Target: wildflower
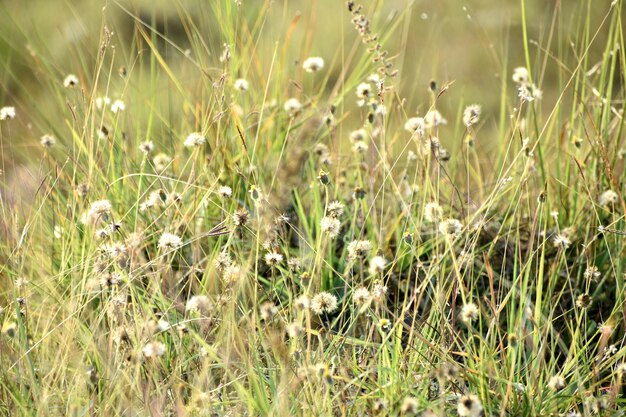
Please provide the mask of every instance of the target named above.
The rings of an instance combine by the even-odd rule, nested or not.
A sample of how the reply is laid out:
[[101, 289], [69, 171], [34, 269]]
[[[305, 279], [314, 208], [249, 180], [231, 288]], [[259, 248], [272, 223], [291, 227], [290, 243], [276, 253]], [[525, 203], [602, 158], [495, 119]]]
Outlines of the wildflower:
[[356, 94], [359, 99], [365, 99], [369, 97], [372, 93], [372, 91], [370, 83], [365, 82], [359, 84], [356, 89]]
[[206, 143], [206, 138], [199, 132], [194, 132], [190, 134], [189, 134], [185, 140], [183, 144], [186, 147], [193, 147], [200, 146]]
[[232, 197], [232, 192], [233, 194], [232, 188], [228, 186], [220, 186], [220, 187], [218, 190], [218, 194], [219, 194], [221, 198], [228, 198]]
[[328, 204], [327, 211], [327, 215], [333, 218], [337, 218], [341, 216], [344, 212], [344, 204], [337, 200], [336, 200]]
[[328, 235], [332, 240], [338, 236], [340, 229], [340, 221], [333, 217], [324, 216], [321, 221], [321, 232]]
[[426, 124], [425, 119], [421, 117], [412, 117], [406, 121], [404, 125], [404, 129], [418, 137], [423, 137], [425, 132]]
[[310, 306], [310, 301], [307, 295], [303, 294], [302, 294], [295, 299], [294, 304], [295, 307], [300, 310], [305, 310], [309, 308]]
[[298, 99], [294, 98], [290, 98], [285, 102], [283, 107], [286, 112], [291, 116], [295, 116], [301, 109], [302, 105]]
[[370, 260], [369, 265], [369, 271], [371, 275], [375, 275], [384, 272], [385, 267], [387, 262], [384, 257], [380, 256], [375, 256]]
[[380, 328], [384, 330], [388, 330], [391, 325], [391, 321], [389, 319], [383, 318], [379, 320], [378, 324]]
[[468, 303], [463, 306], [460, 314], [460, 318], [464, 323], [468, 324], [477, 319], [478, 318], [479, 310], [476, 304], [472, 303]]
[[367, 132], [366, 130], [361, 128], [361, 129], [356, 130], [351, 132], [349, 137], [351, 142], [353, 143], [361, 141], [363, 141], [368, 138], [367, 137]]
[[430, 128], [435, 127], [441, 125], [447, 124], [447, 120], [443, 117], [439, 111], [435, 109], [428, 111], [424, 118], [425, 126], [426, 128]]
[[79, 84], [79, 80], [76, 75], [72, 74], [68, 74], [65, 78], [63, 82], [64, 87], [68, 88], [72, 88], [77, 86]]
[[386, 295], [388, 290], [387, 286], [384, 285], [380, 283], [376, 283], [378, 284], [375, 284], [372, 292], [373, 298], [376, 302], [380, 302], [384, 301]]
[[561, 233], [560, 234], [556, 234], [553, 239], [553, 243], [556, 248], [562, 249], [566, 249], [571, 245], [571, 241], [565, 234]]
[[101, 110], [106, 106], [110, 105], [111, 101], [111, 99], [110, 98], [105, 96], [106, 97], [97, 97], [95, 101], [96, 107], [99, 110]]
[[520, 84], [525, 84], [529, 82], [529, 74], [528, 70], [524, 67], [518, 67], [514, 69], [512, 78], [515, 83]]
[[439, 222], [443, 215], [443, 211], [442, 207], [438, 204], [434, 202], [429, 202], [431, 203], [427, 203], [424, 209], [424, 219], [430, 223], [434, 223]]
[[585, 293], [579, 295], [576, 300], [576, 306], [580, 308], [585, 309], [591, 306], [592, 302], [592, 298], [589, 294]]
[[0, 120], [8, 120], [13, 119], [17, 116], [16, 115], [15, 107], [10, 106], [7, 106], [0, 108]]
[[564, 388], [566, 384], [565, 379], [563, 376], [559, 375], [554, 375], [556, 376], [551, 377], [548, 382], [548, 386], [551, 390], [558, 391]]
[[238, 78], [234, 83], [234, 88], [237, 90], [242, 92], [250, 90], [249, 89], [249, 85], [248, 81], [242, 78]]
[[292, 322], [286, 326], [286, 331], [288, 335], [290, 338], [294, 338], [301, 334], [303, 331], [303, 327], [300, 323], [296, 322]]
[[416, 398], [412, 397], [408, 397], [403, 400], [401, 407], [401, 413], [404, 415], [413, 415], [417, 414], [419, 404]]
[[458, 402], [457, 409], [458, 415], [461, 417], [477, 417], [481, 415], [483, 410], [483, 406], [477, 396], [473, 394], [468, 394], [461, 397]]
[[478, 123], [481, 113], [481, 106], [475, 104], [469, 106], [465, 108], [463, 115], [463, 121], [464, 125], [468, 128]]
[[205, 295], [194, 295], [188, 299], [185, 308], [185, 313], [191, 313], [196, 312], [205, 315], [211, 310], [213, 309], [213, 304], [209, 298]]
[[463, 226], [460, 221], [456, 219], [450, 218], [440, 223], [439, 227], [439, 231], [446, 236], [451, 237], [457, 236], [461, 233]]
[[267, 301], [260, 306], [259, 311], [261, 319], [266, 322], [271, 320], [278, 314], [278, 310], [276, 306], [271, 302]]
[[158, 244], [158, 248], [166, 250], [174, 250], [180, 248], [183, 244], [182, 239], [178, 236], [174, 234], [165, 232], [160, 238]]
[[353, 301], [355, 305], [359, 307], [367, 305], [371, 300], [371, 295], [370, 291], [366, 288], [365, 287], [361, 287], [354, 290], [352, 297], [353, 297]]
[[248, 211], [244, 208], [239, 208], [233, 215], [233, 221], [235, 225], [235, 227], [244, 227], [248, 222], [250, 218]]
[[607, 190], [600, 195], [598, 199], [598, 204], [603, 207], [610, 206], [615, 204], [619, 202], [619, 197], [617, 193], [616, 192], [611, 190]]
[[50, 148], [56, 144], [56, 140], [53, 136], [49, 134], [46, 134], [41, 137], [40, 142], [41, 145], [46, 148]]
[[597, 267], [594, 265], [592, 265], [587, 267], [584, 273], [584, 277], [587, 279], [596, 279], [600, 278], [601, 274]]
[[142, 352], [145, 358], [154, 358], [162, 356], [166, 353], [166, 348], [164, 344], [160, 342], [155, 341], [147, 343], [143, 348]]
[[302, 268], [301, 260], [297, 257], [293, 257], [288, 260], [288, 267], [291, 272], [299, 272]]
[[358, 259], [367, 256], [372, 249], [372, 244], [367, 240], [356, 240], [351, 242], [348, 246], [348, 259]]
[[338, 303], [337, 298], [333, 295], [327, 292], [321, 292], [315, 295], [311, 301], [310, 307], [313, 312], [318, 315], [325, 313], [331, 313], [335, 311], [338, 307]]
[[159, 172], [165, 171], [171, 163], [172, 162], [172, 158], [168, 155], [164, 153], [159, 153], [152, 159], [154, 166], [155, 170]]
[[111, 203], [107, 200], [99, 200], [92, 203], [88, 212], [84, 216], [83, 214], [82, 223], [88, 225], [94, 225], [98, 222], [101, 217], [106, 216], [111, 212], [112, 208]]
[[357, 153], [358, 154], [362, 154], [366, 152], [369, 148], [369, 146], [363, 141], [355, 141], [352, 147], [353, 152]]
[[114, 101], [111, 106], [111, 111], [115, 114], [116, 114], [125, 110], [126, 107], [124, 102], [123, 101], [118, 99], [119, 100]]
[[307, 72], [312, 73], [321, 70], [324, 66], [324, 62], [323, 58], [319, 57], [308, 57], [303, 63], [303, 69]]
[[265, 254], [264, 259], [267, 265], [271, 267], [275, 267], [283, 261], [283, 255], [279, 253], [273, 251]]
[[143, 153], [147, 155], [148, 154], [154, 150], [154, 145], [152, 141], [148, 140], [146, 140], [139, 145], [139, 150]]

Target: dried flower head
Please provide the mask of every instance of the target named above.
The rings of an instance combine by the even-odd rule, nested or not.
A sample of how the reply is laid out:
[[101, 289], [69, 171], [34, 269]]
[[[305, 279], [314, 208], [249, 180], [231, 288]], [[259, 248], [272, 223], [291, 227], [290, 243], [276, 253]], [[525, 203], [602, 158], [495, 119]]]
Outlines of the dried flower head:
[[440, 221], [443, 215], [443, 208], [438, 204], [434, 202], [428, 202], [424, 208], [424, 218], [427, 222], [432, 223], [436, 223]]
[[327, 292], [321, 292], [316, 294], [311, 301], [310, 306], [312, 312], [318, 315], [325, 313], [331, 313], [335, 311], [338, 307], [338, 303], [337, 298], [333, 295]]
[[434, 109], [427, 112], [424, 118], [425, 126], [427, 128], [431, 128], [447, 124], [447, 120], [443, 117], [439, 111]]
[[303, 294], [302, 294], [295, 299], [294, 304], [295, 307], [300, 310], [305, 310], [309, 308], [310, 306], [310, 301], [307, 295]]
[[463, 306], [460, 314], [460, 318], [464, 323], [468, 324], [477, 319], [479, 314], [479, 310], [477, 305], [473, 303], [468, 303]]
[[179, 248], [183, 245], [183, 241], [180, 237], [176, 235], [171, 233], [166, 232], [161, 235], [158, 244], [158, 248], [165, 250], [175, 250]]
[[468, 128], [478, 123], [481, 113], [481, 106], [475, 104], [469, 106], [465, 108], [463, 115], [463, 121], [464, 125]]
[[1, 108], [0, 109], [0, 120], [7, 120], [14, 119], [16, 116], [16, 112], [15, 107], [9, 106], [5, 106]]
[[274, 303], [267, 301], [260, 306], [259, 311], [260, 316], [262, 320], [267, 322], [272, 320], [278, 313], [278, 310]]
[[524, 67], [518, 67], [514, 69], [512, 78], [515, 83], [520, 84], [525, 84], [529, 82], [530, 81], [529, 74], [528, 70]]
[[419, 404], [417, 399], [413, 397], [406, 397], [403, 401], [401, 407], [400, 412], [401, 410], [402, 415], [416, 415], [418, 412]]
[[355, 289], [352, 296], [353, 297], [353, 301], [357, 307], [361, 307], [367, 305], [371, 300], [372, 299], [370, 291], [366, 288], [364, 287], [360, 287], [356, 289]]
[[457, 407], [457, 412], [460, 417], [480, 417], [483, 411], [483, 407], [480, 401], [476, 395], [472, 394], [468, 394], [461, 397], [458, 402]]
[[327, 215], [333, 218], [337, 218], [341, 216], [344, 212], [344, 204], [337, 200], [333, 201], [333, 202], [329, 203], [326, 212], [327, 210]]
[[348, 246], [348, 258], [353, 260], [362, 258], [366, 256], [370, 253], [372, 249], [372, 245], [370, 241], [366, 240], [356, 240], [351, 242]]
[[449, 237], [453, 237], [457, 236], [462, 232], [463, 226], [460, 221], [456, 219], [451, 218], [445, 220], [439, 224], [439, 232]]
[[157, 357], [163, 356], [166, 352], [166, 346], [162, 343], [157, 341], [153, 341], [148, 343], [143, 347], [142, 352], [145, 358], [151, 358], [153, 359]]
[[404, 125], [404, 129], [414, 135], [418, 138], [422, 138], [425, 134], [426, 124], [424, 117], [412, 117], [406, 121]]
[[125, 110], [126, 108], [125, 103], [121, 100], [118, 99], [111, 104], [111, 111], [115, 114], [116, 114]]
[[297, 98], [290, 98], [285, 102], [283, 107], [284, 109], [290, 116], [294, 116], [298, 113], [299, 113], [302, 108], [302, 104], [300, 102]]
[[206, 143], [206, 139], [204, 135], [202, 133], [198, 132], [193, 132], [187, 136], [183, 144], [186, 147], [197, 147], [202, 145]]
[[49, 134], [46, 134], [41, 137], [40, 142], [41, 145], [46, 148], [50, 148], [56, 144], [56, 140], [53, 136]]
[[324, 66], [324, 62], [323, 58], [319, 57], [308, 57], [303, 63], [303, 69], [307, 72], [312, 73], [321, 70]]
[[225, 199], [228, 198], [232, 197], [232, 192], [233, 194], [232, 188], [228, 186], [220, 186], [218, 190], [218, 195], [219, 193], [220, 197]]
[[553, 240], [553, 244], [556, 248], [561, 249], [566, 249], [571, 245], [571, 241], [567, 235], [563, 233], [559, 233], [554, 236]]
[[148, 140], [147, 140], [140, 143], [139, 148], [140, 151], [146, 155], [150, 153], [154, 150], [154, 144], [152, 141]]
[[599, 197], [598, 200], [598, 204], [601, 206], [605, 207], [613, 205], [618, 203], [619, 199], [619, 198], [618, 194], [614, 191], [610, 190], [606, 190], [608, 191], [604, 191]]
[[576, 300], [576, 306], [579, 308], [585, 309], [590, 307], [592, 303], [592, 298], [589, 294], [585, 293], [579, 295]]
[[321, 233], [328, 235], [332, 239], [336, 238], [340, 231], [340, 221], [334, 217], [324, 216], [321, 220]]
[[79, 82], [79, 80], [77, 76], [73, 74], [70, 74], [65, 77], [63, 84], [66, 88], [72, 88], [78, 86]]
[[243, 207], [238, 209], [237, 209], [235, 213], [233, 215], [233, 222], [235, 226], [235, 227], [240, 228], [244, 227], [248, 222], [250, 220], [250, 216], [248, 211], [244, 208]]
[[234, 88], [237, 90], [242, 92], [250, 90], [249, 89], [249, 85], [248, 81], [242, 78], [238, 78], [240, 79], [235, 80], [234, 84]]
[[265, 254], [264, 259], [266, 264], [271, 267], [275, 267], [282, 263], [283, 259], [283, 255], [277, 252], [272, 251]]
[[369, 273], [372, 275], [383, 273], [386, 266], [387, 262], [384, 257], [380, 256], [375, 256], [370, 260], [369, 265]]
[[548, 384], [547, 384], [550, 389], [556, 391], [563, 389], [566, 385], [566, 382], [564, 377], [560, 375], [555, 375], [549, 379]]

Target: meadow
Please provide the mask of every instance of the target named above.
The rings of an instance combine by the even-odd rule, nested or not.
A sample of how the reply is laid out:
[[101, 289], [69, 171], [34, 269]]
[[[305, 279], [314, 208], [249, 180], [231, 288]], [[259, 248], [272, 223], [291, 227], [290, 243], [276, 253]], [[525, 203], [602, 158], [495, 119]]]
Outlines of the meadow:
[[0, 4], [0, 416], [614, 416], [625, 415], [626, 346], [624, 128], [626, 72], [623, 0], [441, 0], [325, 0], [105, 1], [35, 0]]

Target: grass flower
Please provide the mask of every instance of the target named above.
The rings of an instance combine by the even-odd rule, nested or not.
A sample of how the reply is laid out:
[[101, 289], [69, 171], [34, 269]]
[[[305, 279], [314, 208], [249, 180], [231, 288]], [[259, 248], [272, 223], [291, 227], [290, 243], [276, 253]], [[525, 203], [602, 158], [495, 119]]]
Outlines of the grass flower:
[[165, 250], [174, 250], [178, 249], [183, 246], [183, 242], [180, 237], [176, 235], [171, 233], [166, 232], [161, 235], [158, 244], [158, 248]]
[[338, 302], [337, 298], [333, 295], [327, 292], [321, 292], [316, 294], [311, 301], [310, 306], [311, 311], [316, 314], [319, 315], [326, 313], [331, 313], [335, 311], [338, 306]]
[[5, 106], [1, 108], [0, 109], [0, 120], [7, 120], [14, 119], [16, 116], [16, 112], [15, 107], [9, 106]]
[[482, 404], [476, 395], [472, 394], [468, 394], [461, 397], [458, 402], [457, 407], [457, 412], [460, 417], [478, 417], [482, 415], [483, 409]]
[[46, 148], [50, 148], [56, 144], [56, 140], [53, 135], [47, 134], [46, 134], [41, 137], [40, 142], [41, 145]]
[[512, 77], [513, 81], [518, 84], [526, 84], [530, 81], [529, 74], [528, 70], [524, 67], [518, 67], [514, 69]]
[[111, 104], [111, 100], [109, 97], [103, 96], [105, 97], [97, 97], [95, 100], [96, 108], [99, 110], [103, 110], [103, 109]]
[[420, 117], [412, 117], [405, 122], [404, 126], [404, 130], [408, 131], [418, 138], [422, 138], [424, 136], [426, 127], [426, 122], [424, 118]]
[[64, 87], [69, 88], [73, 88], [79, 85], [79, 80], [77, 76], [73, 74], [68, 74], [65, 78], [63, 82]]
[[193, 132], [187, 136], [183, 144], [186, 147], [197, 147], [202, 145], [206, 143], [206, 139], [202, 133], [198, 132]]
[[319, 57], [308, 57], [303, 63], [303, 68], [306, 72], [311, 73], [316, 72], [324, 68], [324, 62], [323, 58]]

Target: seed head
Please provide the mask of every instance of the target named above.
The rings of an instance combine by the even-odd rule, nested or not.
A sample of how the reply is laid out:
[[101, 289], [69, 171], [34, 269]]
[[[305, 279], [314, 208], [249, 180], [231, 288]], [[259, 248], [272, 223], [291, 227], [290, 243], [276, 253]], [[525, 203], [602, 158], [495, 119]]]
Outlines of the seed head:
[[468, 303], [463, 306], [460, 314], [460, 318], [464, 323], [468, 324], [477, 319], [479, 314], [479, 310], [476, 304], [472, 303]]
[[372, 244], [367, 240], [356, 240], [351, 242], [348, 246], [348, 258], [353, 260], [362, 258], [366, 256], [371, 252], [372, 248]]
[[468, 128], [478, 123], [481, 113], [481, 106], [475, 104], [469, 106], [465, 108], [463, 115], [463, 121], [464, 125]]
[[142, 352], [145, 358], [149, 359], [150, 358], [154, 358], [162, 356], [166, 353], [166, 346], [162, 343], [157, 341], [153, 341], [148, 343], [143, 347]]
[[41, 137], [40, 142], [41, 145], [46, 148], [50, 148], [56, 144], [56, 140], [53, 136], [49, 134], [46, 134]]
[[321, 221], [321, 232], [328, 235], [332, 239], [336, 238], [340, 231], [340, 221], [333, 217], [324, 216]]
[[239, 91], [244, 92], [249, 90], [249, 85], [248, 81], [242, 78], [238, 78], [234, 83], [234, 88]]
[[296, 98], [290, 98], [285, 102], [283, 107], [286, 112], [291, 116], [294, 116], [301, 111], [302, 105], [298, 99]]
[[552, 377], [551, 377], [549, 381], [548, 382], [548, 386], [551, 390], [558, 391], [562, 389], [566, 386], [566, 382], [564, 377], [560, 375], [556, 375]]
[[17, 116], [16, 115], [15, 107], [10, 106], [7, 106], [0, 108], [0, 120], [8, 120], [13, 119]]
[[472, 394], [468, 394], [460, 397], [457, 407], [457, 412], [460, 417], [479, 417], [482, 413], [483, 407], [480, 401], [476, 395]]
[[324, 313], [331, 313], [335, 311], [338, 307], [338, 303], [337, 298], [333, 295], [327, 292], [321, 292], [314, 296], [311, 302], [310, 307], [313, 313], [320, 315]]
[[401, 407], [401, 411], [402, 415], [415, 415], [419, 412], [418, 411], [419, 404], [417, 399], [413, 397], [408, 397], [403, 400]]
[[387, 262], [384, 257], [380, 256], [375, 256], [370, 260], [369, 267], [369, 271], [371, 275], [375, 275], [378, 274], [383, 273], [386, 266]]
[[66, 88], [72, 88], [78, 86], [79, 82], [79, 80], [77, 76], [73, 74], [70, 74], [65, 77], [63, 84]]
[[611, 206], [618, 203], [619, 199], [619, 197], [617, 193], [611, 190], [607, 190], [600, 195], [598, 199], [598, 204], [603, 207]]
[[139, 145], [139, 150], [146, 155], [150, 153], [154, 150], [154, 144], [152, 141], [148, 140], [146, 140]]
[[125, 110], [125, 103], [121, 100], [117, 100], [113, 102], [111, 106], [111, 111], [115, 114], [116, 114]]
[[183, 245], [182, 239], [177, 235], [170, 233], [166, 232], [161, 235], [158, 244], [158, 248], [165, 250], [175, 250], [179, 248]]
[[306, 59], [303, 63], [303, 69], [307, 72], [312, 73], [321, 70], [324, 66], [324, 62], [323, 58], [319, 57], [311, 57]]
[[265, 254], [264, 259], [267, 265], [271, 267], [274, 267], [282, 263], [283, 259], [283, 255], [277, 252], [272, 251]]
[[194, 132], [190, 134], [189, 134], [185, 140], [183, 144], [186, 147], [197, 147], [202, 145], [206, 143], [206, 138], [199, 132]]
[[366, 288], [365, 287], [361, 287], [354, 290], [353, 295], [353, 301], [357, 307], [360, 307], [368, 304], [371, 300], [371, 295], [370, 291]]
[[429, 202], [431, 203], [427, 203], [424, 209], [424, 218], [427, 222], [432, 223], [436, 223], [440, 221], [443, 215], [443, 211], [442, 207], [438, 204], [434, 202]]

